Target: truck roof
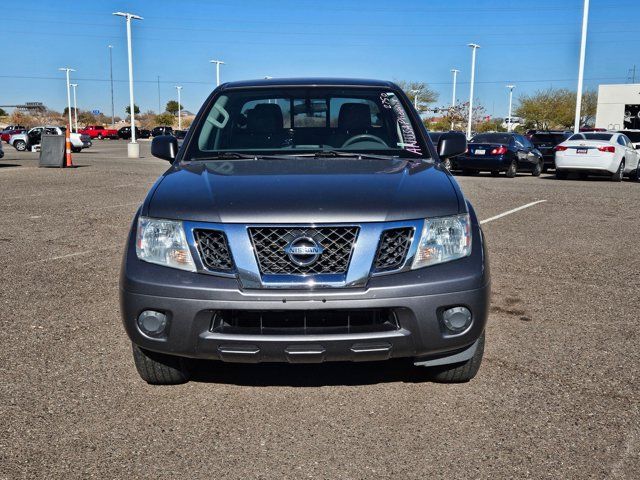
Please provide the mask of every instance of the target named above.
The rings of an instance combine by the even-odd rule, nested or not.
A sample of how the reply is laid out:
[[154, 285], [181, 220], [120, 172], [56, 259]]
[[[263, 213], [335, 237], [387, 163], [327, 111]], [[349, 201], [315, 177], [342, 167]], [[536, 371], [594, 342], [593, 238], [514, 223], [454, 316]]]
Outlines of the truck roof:
[[300, 78], [282, 78], [260, 79], [238, 81], [224, 83], [220, 88], [225, 89], [255, 87], [272, 87], [293, 86], [297, 87], [304, 86], [314, 87], [331, 86], [380, 87], [396, 89], [398, 88], [393, 82], [387, 81], [367, 79], [339, 78], [306, 77]]

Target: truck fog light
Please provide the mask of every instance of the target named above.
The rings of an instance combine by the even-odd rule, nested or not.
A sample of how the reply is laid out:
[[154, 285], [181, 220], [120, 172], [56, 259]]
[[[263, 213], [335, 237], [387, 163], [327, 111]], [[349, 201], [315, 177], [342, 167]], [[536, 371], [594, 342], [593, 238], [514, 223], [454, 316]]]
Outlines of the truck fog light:
[[164, 332], [168, 323], [166, 314], [151, 310], [144, 310], [139, 316], [137, 320], [138, 325], [141, 331], [147, 335], [155, 337], [161, 336]]
[[469, 309], [462, 306], [445, 309], [442, 313], [442, 320], [446, 328], [453, 333], [459, 333], [465, 330], [470, 326], [472, 319], [472, 315]]

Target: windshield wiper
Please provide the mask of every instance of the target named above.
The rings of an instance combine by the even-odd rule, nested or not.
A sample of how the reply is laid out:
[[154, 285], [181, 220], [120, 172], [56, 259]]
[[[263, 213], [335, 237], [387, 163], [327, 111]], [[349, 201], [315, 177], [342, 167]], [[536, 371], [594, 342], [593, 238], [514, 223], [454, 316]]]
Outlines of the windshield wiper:
[[254, 160], [265, 159], [278, 159], [282, 157], [278, 156], [257, 154], [246, 154], [235, 152], [220, 152], [206, 157], [199, 157], [193, 158], [189, 161], [195, 162], [196, 161], [225, 160], [229, 160], [248, 159]]
[[302, 157], [327, 158], [353, 158], [366, 159], [383, 160], [398, 159], [407, 160], [413, 162], [417, 161], [417, 157], [416, 159], [408, 157], [401, 157], [398, 155], [385, 155], [365, 153], [334, 150], [325, 150], [309, 154], [302, 154], [296, 155]]

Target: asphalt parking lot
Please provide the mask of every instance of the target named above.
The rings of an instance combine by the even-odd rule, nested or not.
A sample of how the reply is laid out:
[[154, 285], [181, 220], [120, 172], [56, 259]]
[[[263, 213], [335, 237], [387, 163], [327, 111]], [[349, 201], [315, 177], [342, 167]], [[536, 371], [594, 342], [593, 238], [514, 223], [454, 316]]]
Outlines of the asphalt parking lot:
[[615, 183], [600, 179], [559, 181], [547, 173], [538, 178], [523, 174], [514, 179], [487, 176], [457, 177], [482, 220], [532, 202], [543, 202], [485, 223], [493, 277], [493, 293], [484, 362], [477, 378], [465, 385], [442, 385], [424, 381], [419, 372], [397, 361], [378, 364], [271, 365], [231, 365], [213, 362], [199, 362], [195, 381], [176, 387], [151, 387], [139, 379], [118, 313], [118, 275], [124, 242], [133, 214], [157, 176], [169, 165], [149, 155], [149, 143], [142, 143], [142, 159], [126, 159], [126, 142], [96, 140], [92, 148], [73, 157], [79, 169], [37, 169], [37, 153], [19, 153], [7, 145], [0, 166], [0, 266], [2, 273], [0, 324], [0, 478], [421, 478], [638, 478], [640, 455], [638, 293], [640, 285], [639, 224], [640, 182]]

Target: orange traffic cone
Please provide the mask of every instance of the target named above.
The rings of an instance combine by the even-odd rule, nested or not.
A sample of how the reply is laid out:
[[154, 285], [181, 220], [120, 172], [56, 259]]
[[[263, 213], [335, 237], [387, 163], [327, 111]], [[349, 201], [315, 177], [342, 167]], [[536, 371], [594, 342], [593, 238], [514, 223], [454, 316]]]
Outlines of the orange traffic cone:
[[65, 133], [66, 154], [65, 157], [65, 167], [73, 167], [72, 158], [71, 148], [70, 133], [71, 126], [69, 125]]

